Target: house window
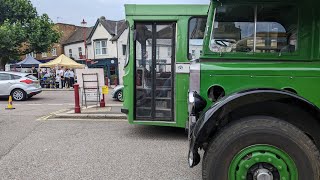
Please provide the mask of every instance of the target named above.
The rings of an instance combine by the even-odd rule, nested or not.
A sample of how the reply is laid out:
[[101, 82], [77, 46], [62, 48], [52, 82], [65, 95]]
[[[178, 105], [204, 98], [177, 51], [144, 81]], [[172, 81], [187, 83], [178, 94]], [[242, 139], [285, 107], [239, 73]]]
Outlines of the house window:
[[53, 48], [51, 51], [52, 56], [57, 56], [57, 52], [56, 48]]
[[83, 59], [82, 48], [80, 47], [78, 47], [79, 57], [81, 59]]
[[122, 45], [122, 51], [123, 53], [121, 54], [126, 55], [126, 51], [127, 45]]
[[98, 55], [106, 55], [107, 53], [107, 42], [106, 40], [102, 40], [100, 41], [96, 41], [95, 44], [95, 54]]
[[69, 49], [69, 57], [72, 57], [72, 49]]
[[47, 57], [47, 53], [45, 52], [43, 52], [42, 55], [43, 58]]
[[168, 47], [168, 57], [171, 57], [171, 47]]
[[31, 56], [35, 58], [36, 58], [36, 53], [32, 52], [28, 54], [26, 54], [26, 57]]

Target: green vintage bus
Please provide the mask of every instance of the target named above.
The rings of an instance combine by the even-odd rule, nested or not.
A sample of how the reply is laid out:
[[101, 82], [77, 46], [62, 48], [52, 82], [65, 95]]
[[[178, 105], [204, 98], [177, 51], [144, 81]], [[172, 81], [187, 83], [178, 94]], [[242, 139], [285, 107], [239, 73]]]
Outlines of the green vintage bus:
[[[185, 127], [189, 130], [189, 151], [188, 160], [190, 168], [200, 163], [199, 151], [203, 151], [202, 170], [203, 179], [234, 180], [246, 179], [251, 180], [320, 180], [320, 95], [320, 18], [320, 1], [310, 0], [211, 0], [207, 16], [200, 58], [192, 57], [193, 52], [189, 52], [191, 39], [201, 40], [202, 24], [199, 20], [193, 25], [190, 20], [184, 20], [181, 27], [178, 19], [166, 19], [165, 14], [183, 11], [186, 14], [200, 12], [194, 8], [180, 9], [174, 6], [166, 8], [161, 7], [148, 11], [128, 6], [126, 11], [131, 30], [130, 37], [130, 54], [125, 76], [125, 100], [123, 112], [128, 113], [129, 123]], [[161, 61], [161, 52], [157, 47], [166, 45], [171, 38], [171, 47], [170, 75], [160, 73], [168, 72], [165, 65], [160, 71], [160, 63], [167, 65], [168, 61]], [[138, 18], [139, 11], [150, 14], [145, 17]], [[159, 102], [161, 98], [171, 99], [169, 104]], [[189, 31], [192, 26], [199, 27], [195, 31]], [[163, 91], [170, 84], [171, 91]], [[165, 82], [165, 78], [170, 78], [171, 82]], [[166, 105], [171, 111], [165, 111]], [[155, 14], [161, 14], [161, 19]]]
[[186, 127], [188, 120], [188, 97], [187, 97], [189, 86], [189, 72], [190, 60], [200, 56], [206, 23], [206, 18], [208, 10], [208, 5], [125, 5], [126, 17], [130, 27], [129, 48], [129, 55], [125, 66], [124, 85], [124, 109], [121, 110], [127, 114], [129, 122], [133, 124], [156, 125], [163, 126]]

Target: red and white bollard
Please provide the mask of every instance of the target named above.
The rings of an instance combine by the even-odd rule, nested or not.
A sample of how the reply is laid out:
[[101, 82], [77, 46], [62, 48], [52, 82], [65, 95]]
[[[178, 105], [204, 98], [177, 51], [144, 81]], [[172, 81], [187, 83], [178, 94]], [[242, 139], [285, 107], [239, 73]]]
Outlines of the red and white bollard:
[[81, 113], [80, 103], [79, 92], [79, 84], [74, 84], [74, 88], [75, 102], [75, 107], [74, 112], [77, 113]]

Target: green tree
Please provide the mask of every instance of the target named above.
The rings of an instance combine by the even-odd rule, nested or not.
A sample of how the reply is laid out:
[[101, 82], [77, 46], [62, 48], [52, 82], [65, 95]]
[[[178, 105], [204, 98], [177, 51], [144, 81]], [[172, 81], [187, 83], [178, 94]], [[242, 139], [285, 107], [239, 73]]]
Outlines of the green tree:
[[29, 0], [0, 0], [0, 64], [2, 68], [7, 63], [15, 59], [18, 59], [20, 55], [29, 54], [27, 53], [34, 52], [38, 53], [43, 52], [47, 52], [51, 48], [54, 43], [58, 42], [60, 37], [60, 33], [54, 29], [54, 24], [47, 14], [39, 15]]

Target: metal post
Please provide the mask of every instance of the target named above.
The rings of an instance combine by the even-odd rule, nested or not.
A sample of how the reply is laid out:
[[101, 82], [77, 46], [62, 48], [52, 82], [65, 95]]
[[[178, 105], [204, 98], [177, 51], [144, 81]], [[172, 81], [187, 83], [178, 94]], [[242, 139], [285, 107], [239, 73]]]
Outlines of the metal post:
[[76, 110], [73, 112], [77, 113], [81, 113], [80, 103], [79, 92], [79, 84], [74, 84], [74, 88], [75, 102], [75, 108], [74, 110]]
[[83, 22], [82, 20], [81, 24], [83, 27], [83, 32], [84, 46], [85, 61], [86, 67], [87, 65], [87, 53], [86, 38], [86, 27], [87, 23], [83, 18]]

